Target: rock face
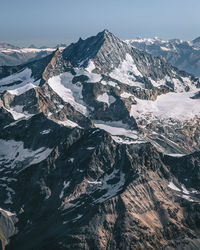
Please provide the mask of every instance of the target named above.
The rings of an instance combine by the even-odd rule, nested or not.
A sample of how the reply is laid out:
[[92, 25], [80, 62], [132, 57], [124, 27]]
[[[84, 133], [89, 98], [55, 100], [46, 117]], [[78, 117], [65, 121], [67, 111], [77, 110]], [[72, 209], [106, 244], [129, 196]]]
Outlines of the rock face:
[[180, 68], [178, 69], [184, 70], [199, 77], [200, 77], [200, 39], [199, 37], [191, 41], [183, 41], [179, 39], [166, 40], [158, 39], [160, 38], [148, 39], [139, 39], [141, 38], [126, 41], [127, 43], [132, 45], [134, 48], [151, 53], [152, 55], [161, 57], [165, 59], [166, 61], [174, 66]]
[[[0, 67], [0, 181], [0, 213], [7, 216], [8, 228], [0, 224], [0, 238], [6, 249], [42, 249], [200, 249], [200, 189], [199, 184], [200, 178], [199, 129], [199, 79], [168, 64], [163, 60], [140, 51], [121, 41], [105, 29], [96, 36], [72, 44], [62, 51], [58, 49], [53, 54], [34, 62], [15, 67]], [[12, 229], [6, 234], [2, 229]]]

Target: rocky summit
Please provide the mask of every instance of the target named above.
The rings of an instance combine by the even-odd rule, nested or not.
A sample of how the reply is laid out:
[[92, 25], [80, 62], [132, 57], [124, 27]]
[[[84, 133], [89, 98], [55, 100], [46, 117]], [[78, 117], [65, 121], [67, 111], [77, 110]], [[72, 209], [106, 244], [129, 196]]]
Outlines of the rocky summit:
[[190, 250], [200, 249], [200, 131], [199, 127], [200, 109], [200, 79], [178, 69], [167, 63], [162, 59], [136, 49], [128, 43], [123, 42], [107, 30], [85, 40], [81, 39], [62, 50], [58, 49], [51, 54], [38, 60], [17, 66], [0, 66], [0, 240], [0, 249], [39, 250], [92, 249], [181, 249]]

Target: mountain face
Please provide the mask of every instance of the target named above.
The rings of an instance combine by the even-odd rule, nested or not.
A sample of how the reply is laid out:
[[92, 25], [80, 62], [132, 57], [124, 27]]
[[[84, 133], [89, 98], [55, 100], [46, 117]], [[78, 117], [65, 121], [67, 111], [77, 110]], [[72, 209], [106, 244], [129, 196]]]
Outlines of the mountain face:
[[110, 31], [105, 30], [85, 40], [80, 39], [63, 50], [58, 49], [48, 56], [36, 61], [17, 66], [0, 66], [0, 193], [0, 240], [3, 249], [79, 249], [200, 249], [200, 231], [200, 167], [199, 118], [200, 114], [199, 103], [199, 79], [170, 65], [162, 59], [136, 49], [115, 37]]
[[197, 38], [192, 41], [192, 44], [196, 47], [200, 47], [200, 37]]
[[27, 48], [20, 48], [16, 46], [10, 44], [4, 43], [0, 43], [0, 66], [2, 65], [6, 65], [11, 66], [18, 65], [32, 61], [34, 61], [42, 58], [52, 53], [55, 49], [56, 48], [43, 48], [39, 49], [32, 45]]
[[148, 39], [143, 39], [137, 38], [139, 39], [127, 40], [126, 42], [136, 48], [140, 50], [145, 51], [152, 54], [152, 55], [157, 56], [164, 58], [167, 62], [180, 69], [188, 72], [199, 77], [200, 77], [200, 38], [197, 38], [192, 41], [183, 41], [179, 39], [166, 40], [158, 39], [160, 38]]

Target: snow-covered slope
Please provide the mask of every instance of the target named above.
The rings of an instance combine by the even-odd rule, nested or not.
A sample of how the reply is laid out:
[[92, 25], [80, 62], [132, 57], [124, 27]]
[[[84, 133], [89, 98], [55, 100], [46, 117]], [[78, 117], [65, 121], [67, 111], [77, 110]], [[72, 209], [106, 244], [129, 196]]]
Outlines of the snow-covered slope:
[[[19, 71], [0, 79], [1, 105], [4, 113], [9, 112], [14, 119], [26, 119], [37, 113], [42, 112], [48, 117], [60, 124], [71, 127], [77, 127], [94, 126], [93, 121], [100, 127], [112, 134], [118, 143], [138, 143], [146, 141], [150, 141], [162, 151], [169, 153], [183, 153], [197, 149], [200, 145], [192, 142], [193, 135], [186, 133], [188, 138], [184, 141], [183, 132], [188, 126], [197, 123], [200, 116], [199, 107], [200, 101], [198, 97], [199, 79], [166, 63], [162, 59], [154, 57], [147, 53], [139, 51], [116, 37], [110, 31], [105, 30], [85, 40], [79, 39], [78, 43], [72, 44], [63, 50], [56, 50], [51, 56], [23, 66]], [[157, 42], [164, 44], [160, 39], [144, 41], [150, 44]], [[173, 131], [176, 126], [176, 137]], [[181, 44], [183, 41], [173, 41]]]
[[[45, 249], [159, 249], [177, 246], [181, 249], [199, 248], [200, 202], [199, 191], [200, 173], [200, 153], [195, 151], [200, 151], [200, 102], [199, 79], [168, 64], [163, 60], [136, 49], [116, 37], [105, 29], [97, 35], [70, 45], [64, 50], [57, 50], [46, 57], [30, 63], [13, 67], [0, 67], [0, 245], [3, 238], [3, 246], [8, 243], [7, 249]], [[13, 229], [8, 235], [6, 229]], [[12, 235], [11, 242], [7, 239]]]

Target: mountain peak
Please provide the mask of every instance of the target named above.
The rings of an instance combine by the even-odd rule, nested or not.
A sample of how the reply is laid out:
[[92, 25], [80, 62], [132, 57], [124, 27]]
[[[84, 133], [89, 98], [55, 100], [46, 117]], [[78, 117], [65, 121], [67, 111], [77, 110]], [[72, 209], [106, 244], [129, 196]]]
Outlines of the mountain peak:
[[195, 46], [200, 47], [200, 37], [198, 37], [192, 41], [192, 44]]
[[98, 33], [97, 36], [103, 36], [104, 38], [109, 36], [113, 36], [113, 35], [108, 29], [104, 29], [104, 30]]
[[[96, 63], [97, 68], [102, 68], [100, 67], [104, 65], [105, 60], [110, 60], [108, 57], [109, 54], [117, 53], [120, 51], [120, 47], [123, 51], [123, 46], [128, 46], [109, 31], [106, 29], [100, 32], [95, 36], [90, 37], [84, 40], [80, 38], [77, 43], [73, 43], [66, 48], [63, 52], [63, 58], [66, 60], [71, 62], [72, 66], [77, 67], [87, 67], [88, 64], [90, 59], [94, 60]], [[110, 67], [110, 61], [109, 63], [109, 69]]]

